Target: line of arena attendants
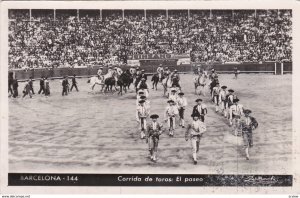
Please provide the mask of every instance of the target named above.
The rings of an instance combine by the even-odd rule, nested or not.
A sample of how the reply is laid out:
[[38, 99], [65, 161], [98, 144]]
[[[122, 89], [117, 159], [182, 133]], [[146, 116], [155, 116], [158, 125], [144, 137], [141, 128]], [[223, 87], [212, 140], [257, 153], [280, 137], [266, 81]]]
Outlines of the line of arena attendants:
[[[93, 77], [98, 80], [92, 83], [95, 83], [90, 86], [94, 89], [94, 85], [97, 84], [104, 85], [106, 80], [112, 79], [116, 82], [113, 85], [117, 91], [118, 79], [123, 75], [129, 76], [130, 78], [126, 85], [129, 87], [132, 82], [136, 88], [140, 83], [141, 79], [148, 79], [144, 69], [140, 69], [139, 67], [133, 66], [128, 69], [124, 71], [118, 66], [113, 67], [109, 66], [106, 74], [104, 74], [104, 67], [99, 67], [97, 74], [93, 75], [88, 81], [89, 84]], [[62, 96], [66, 96], [72, 91], [74, 87], [77, 92], [79, 91], [77, 77], [75, 74], [71, 78], [71, 83], [69, 82], [70, 76], [65, 75], [61, 81], [62, 91]], [[18, 79], [13, 77], [14, 76], [11, 71], [8, 76], [8, 89], [9, 97], [18, 98], [19, 96], [19, 84]], [[51, 92], [50, 89], [50, 82], [48, 77], [41, 75], [39, 82], [39, 89], [38, 94], [43, 94], [47, 97], [49, 97]], [[29, 96], [31, 99], [35, 94], [33, 82], [35, 81], [31, 76], [26, 81], [22, 92], [23, 94], [22, 98]]]

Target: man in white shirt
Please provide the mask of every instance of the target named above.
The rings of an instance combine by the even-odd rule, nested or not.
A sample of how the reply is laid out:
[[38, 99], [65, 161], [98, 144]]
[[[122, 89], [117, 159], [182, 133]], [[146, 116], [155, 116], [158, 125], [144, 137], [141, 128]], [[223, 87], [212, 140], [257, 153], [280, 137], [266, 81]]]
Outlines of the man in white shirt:
[[220, 108], [225, 118], [226, 116], [227, 118], [227, 114], [226, 101], [227, 93], [228, 95], [226, 88], [227, 90], [227, 86], [222, 86], [219, 94], [219, 102]]
[[180, 97], [177, 98], [177, 102], [176, 102], [178, 107], [179, 115], [179, 126], [182, 126], [182, 128], [186, 128], [185, 127], [184, 112], [187, 105], [187, 101], [185, 97], [184, 98], [184, 94], [185, 93], [181, 92], [177, 95]]
[[239, 99], [234, 99], [233, 101], [233, 105], [231, 105], [229, 111], [229, 115], [230, 125], [232, 125], [234, 132], [235, 135], [240, 135], [239, 121], [240, 121], [241, 116], [243, 116], [244, 115], [243, 110], [244, 112], [243, 105], [241, 104], [239, 104]]
[[220, 87], [219, 83], [216, 83], [215, 87], [213, 87], [212, 93], [212, 97], [215, 104], [215, 111], [218, 112], [219, 110], [219, 95], [221, 90]]
[[168, 122], [169, 132], [169, 136], [172, 137], [174, 136], [175, 126], [175, 118], [177, 114], [178, 116], [178, 109], [176, 105], [175, 107], [175, 102], [172, 100], [168, 100], [168, 104], [170, 104], [166, 107], [165, 114], [165, 122]]
[[147, 124], [146, 120], [150, 113], [150, 109], [146, 108], [148, 107], [144, 105], [145, 101], [144, 100], [140, 100], [142, 101], [139, 101], [140, 106], [137, 106], [136, 113], [136, 119], [139, 124], [139, 128], [141, 131], [141, 139], [144, 139], [145, 137], [146, 124]]
[[187, 142], [190, 138], [192, 147], [192, 153], [193, 159], [195, 166], [197, 163], [197, 153], [199, 152], [200, 142], [204, 132], [206, 132], [206, 126], [204, 122], [200, 121], [200, 114], [198, 113], [194, 113], [190, 116], [193, 118], [193, 122], [192, 123], [188, 125], [185, 135], [185, 139]]

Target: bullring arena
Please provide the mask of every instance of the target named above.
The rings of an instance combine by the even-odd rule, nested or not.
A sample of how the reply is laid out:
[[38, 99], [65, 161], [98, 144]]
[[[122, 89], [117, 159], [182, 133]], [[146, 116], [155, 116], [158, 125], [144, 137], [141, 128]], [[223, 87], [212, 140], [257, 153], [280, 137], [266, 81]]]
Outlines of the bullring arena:
[[[135, 7], [141, 10], [107, 9], [95, 6], [91, 10], [81, 9], [8, 9], [8, 71], [16, 74], [9, 81], [16, 94], [19, 88], [19, 97], [9, 97], [9, 172], [14, 173], [26, 172], [61, 173], [178, 173], [203, 174], [291, 174], [293, 169], [292, 164], [292, 46], [292, 21], [293, 17], [291, 9], [233, 9], [169, 9], [155, 10]], [[134, 86], [125, 94], [99, 93], [91, 94], [87, 76], [97, 75], [98, 66], [103, 66], [103, 75], [107, 73], [109, 67], [120, 66], [124, 71], [132, 66], [141, 68], [149, 75], [147, 82], [150, 86], [150, 112], [160, 115], [159, 122], [163, 121], [163, 113], [167, 105], [167, 98], [163, 96], [163, 87], [159, 83], [157, 91], [151, 89], [151, 78], [159, 65], [169, 68], [172, 73], [176, 68], [180, 74], [180, 83], [188, 101], [185, 116], [187, 123], [191, 122], [192, 109], [197, 98], [201, 97], [209, 109], [205, 119], [207, 130], [201, 139], [197, 165], [193, 164], [191, 143], [186, 141], [184, 135], [186, 129], [180, 128], [177, 124], [174, 137], [169, 137], [167, 130], [162, 134], [159, 141], [157, 163], [152, 162], [148, 156], [148, 145], [140, 137], [140, 133], [136, 119], [136, 95]], [[208, 67], [203, 69], [209, 71], [212, 67], [218, 72], [220, 85], [226, 85], [229, 89], [233, 89], [245, 108], [252, 110], [252, 115], [258, 122], [258, 127], [253, 133], [254, 147], [250, 149], [250, 160], [245, 159], [242, 137], [234, 135], [228, 121], [222, 116], [217, 114], [206, 86], [206, 96], [199, 96], [194, 94], [193, 70], [195, 66]], [[39, 90], [41, 76], [47, 76], [50, 84], [50, 96], [35, 94], [32, 99], [28, 97], [22, 98], [25, 82], [32, 76], [35, 93]], [[77, 76], [79, 92], [74, 91], [62, 97], [62, 76]], [[239, 79], [234, 79], [234, 70], [240, 71]], [[96, 85], [96, 92], [100, 92], [100, 87]], [[168, 124], [164, 123], [165, 130]]]
[[[174, 173], [180, 171], [184, 173], [239, 174], [269, 174], [286, 174], [291, 172], [292, 148], [292, 74], [279, 76], [270, 74], [241, 74], [237, 80], [233, 78], [233, 74], [219, 74], [220, 84], [225, 85], [235, 90], [240, 99], [240, 103], [253, 111], [252, 115], [258, 120], [259, 126], [254, 132], [254, 147], [250, 150], [251, 158], [248, 162], [244, 156], [241, 137], [234, 136], [227, 120], [223, 117], [214, 112], [214, 106], [210, 101], [207, 90], [207, 96], [201, 97], [208, 108], [208, 113], [206, 117], [207, 131], [201, 141], [198, 165], [192, 165], [191, 144], [183, 139], [185, 130], [177, 126], [174, 137], [170, 138], [166, 131], [161, 137], [158, 150], [158, 163], [151, 162], [148, 157], [148, 147], [144, 140], [140, 139], [138, 125], [135, 119], [136, 97], [133, 85], [128, 92], [122, 96], [115, 94], [89, 94], [90, 88], [87, 82], [87, 78], [78, 79], [79, 92], [73, 91], [67, 96], [61, 97], [61, 80], [50, 80], [51, 96], [47, 98], [37, 94], [31, 99], [28, 97], [24, 99], [18, 98], [9, 100], [9, 172], [68, 172], [91, 173], [135, 173], [147, 171], [153, 173]], [[191, 121], [190, 117], [195, 99], [200, 97], [194, 94], [193, 74], [180, 74], [182, 89], [188, 101], [188, 105], [185, 113], [187, 122]], [[162, 96], [164, 90], [160, 83], [157, 91], [150, 90], [151, 113], [157, 113], [160, 117], [159, 121], [163, 121], [163, 112], [167, 104], [167, 99]], [[34, 89], [38, 91], [38, 81], [34, 81]], [[24, 87], [23, 83], [19, 83], [20, 87]]]

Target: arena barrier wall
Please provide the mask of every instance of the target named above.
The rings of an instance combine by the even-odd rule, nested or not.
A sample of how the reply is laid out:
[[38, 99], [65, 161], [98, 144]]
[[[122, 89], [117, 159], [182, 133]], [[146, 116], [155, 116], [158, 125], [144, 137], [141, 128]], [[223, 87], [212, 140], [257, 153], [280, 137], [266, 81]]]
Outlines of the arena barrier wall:
[[[71, 76], [75, 75], [78, 77], [89, 77], [97, 74], [97, 69], [98, 71], [99, 66], [92, 66], [94, 67], [72, 68], [56, 68], [44, 69], [46, 68], [39, 69], [19, 70], [21, 69], [15, 70], [10, 70], [10, 72], [14, 72], [14, 76], [19, 80], [24, 80], [30, 77], [37, 79], [41, 78], [42, 76], [46, 76], [51, 79], [60, 78], [66, 75]], [[229, 64], [213, 64], [213, 68], [219, 73], [233, 73], [233, 68], [237, 67], [240, 73], [271, 73], [275, 74], [280, 75], [288, 73], [292, 73], [292, 62], [279, 63], [271, 62], [264, 63], [249, 63], [233, 64], [235, 63]], [[190, 65], [178, 65], [176, 66], [168, 66], [172, 70], [177, 69], [181, 73], [190, 73], [194, 71], [197, 67]], [[151, 74], [156, 72], [158, 65], [154, 66], [141, 67], [141, 69], [144, 69], [147, 74]], [[121, 66], [123, 71], [130, 68], [129, 66]], [[104, 68], [104, 73], [107, 73], [107, 68]]]

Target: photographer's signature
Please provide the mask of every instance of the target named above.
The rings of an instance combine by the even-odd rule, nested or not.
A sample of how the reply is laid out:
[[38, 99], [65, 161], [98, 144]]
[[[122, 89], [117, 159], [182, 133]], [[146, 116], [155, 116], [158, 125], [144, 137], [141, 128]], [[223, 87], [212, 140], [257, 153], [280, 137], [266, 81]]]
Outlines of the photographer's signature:
[[277, 180], [274, 176], [269, 177], [257, 176], [247, 176], [244, 180], [244, 182], [259, 184], [273, 184], [278, 182], [278, 178]]

